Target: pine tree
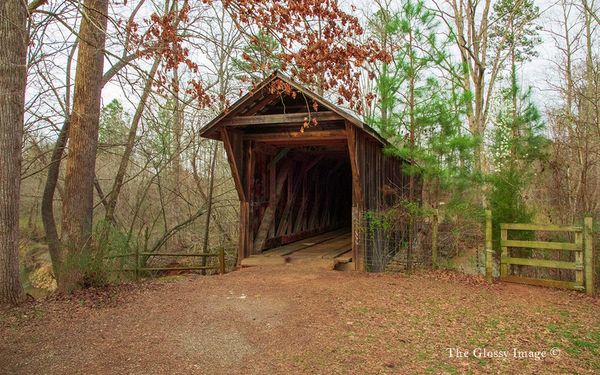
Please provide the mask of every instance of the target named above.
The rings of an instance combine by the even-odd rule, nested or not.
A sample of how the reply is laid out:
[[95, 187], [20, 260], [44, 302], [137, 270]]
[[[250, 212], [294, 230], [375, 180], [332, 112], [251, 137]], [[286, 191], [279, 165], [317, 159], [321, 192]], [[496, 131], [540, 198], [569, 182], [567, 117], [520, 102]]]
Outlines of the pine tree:
[[[450, 40], [438, 40], [438, 23], [434, 13], [425, 7], [422, 1], [415, 2], [408, 0], [402, 4], [401, 10], [396, 14], [377, 18], [389, 20], [387, 31], [396, 33], [400, 42], [394, 62], [382, 68], [382, 74], [377, 78], [378, 100], [378, 116], [370, 121], [395, 145], [387, 151], [410, 161], [405, 170], [409, 177], [408, 197], [403, 204], [410, 220], [408, 247], [409, 260], [416, 240], [415, 230], [417, 217], [427, 213], [427, 207], [437, 207], [442, 196], [459, 197], [472, 184], [473, 150], [478, 140], [462, 130], [467, 95], [463, 94], [460, 83], [454, 80], [461, 75], [456, 70], [461, 68], [448, 63], [451, 59], [447, 50]], [[419, 203], [423, 198], [419, 193], [417, 174], [429, 193], [421, 209]], [[441, 70], [452, 70], [448, 80], [441, 81], [436, 78]]]
[[127, 128], [130, 121], [130, 116], [124, 109], [121, 103], [117, 99], [113, 99], [110, 103], [103, 107], [101, 111], [99, 127], [99, 142], [102, 143], [111, 145], [122, 144], [125, 142], [127, 135]]
[[498, 18], [490, 34], [490, 39], [494, 48], [507, 51], [509, 76], [508, 87], [501, 90], [497, 108], [499, 108], [492, 122], [494, 127], [491, 147], [493, 171], [489, 177], [491, 187], [488, 200], [493, 213], [494, 222], [494, 238], [499, 238], [499, 222], [530, 222], [534, 213], [528, 209], [524, 195], [529, 185], [532, 175], [532, 163], [543, 157], [545, 139], [542, 135], [545, 126], [537, 109], [531, 100], [531, 89], [523, 92], [518, 84], [517, 66], [537, 55], [536, 47], [541, 41], [539, 34], [541, 27], [534, 22], [540, 15], [539, 8], [530, 0], [517, 1], [513, 0], [500, 0], [494, 4], [494, 14]]
[[[525, 195], [533, 176], [533, 166], [535, 162], [544, 158], [547, 141], [543, 134], [545, 125], [537, 108], [531, 100], [531, 89], [523, 93], [513, 80], [511, 86], [503, 90], [498, 105], [500, 109], [493, 121], [494, 129], [492, 136], [491, 152], [494, 170], [489, 177], [491, 188], [489, 195], [489, 202], [494, 218], [493, 224], [494, 238], [499, 239], [499, 223], [524, 222], [531, 222], [534, 212], [527, 207]], [[518, 99], [515, 108], [514, 101], [515, 95]]]
[[259, 82], [266, 78], [272, 71], [281, 68], [281, 62], [277, 55], [282, 52], [279, 42], [271, 35], [267, 31], [259, 30], [257, 34], [251, 38], [247, 45], [243, 47], [241, 59], [233, 59], [233, 66], [241, 72], [238, 78], [243, 81], [247, 81], [253, 83]]

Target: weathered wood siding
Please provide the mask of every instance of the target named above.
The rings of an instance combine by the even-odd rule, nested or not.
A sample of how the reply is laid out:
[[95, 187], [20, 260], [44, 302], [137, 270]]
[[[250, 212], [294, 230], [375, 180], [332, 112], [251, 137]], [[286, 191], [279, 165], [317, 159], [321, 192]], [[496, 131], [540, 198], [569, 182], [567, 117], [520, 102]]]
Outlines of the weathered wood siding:
[[259, 253], [263, 250], [305, 238], [323, 232], [350, 225], [352, 195], [351, 172], [350, 164], [343, 153], [334, 157], [325, 155], [312, 154], [284, 147], [276, 147], [246, 139], [243, 132], [222, 129], [222, 135], [240, 202], [239, 259]]
[[[354, 188], [356, 192], [354, 196], [352, 219], [354, 241], [353, 242], [353, 252], [357, 270], [365, 270], [365, 264], [370, 258], [372, 249], [365, 244], [365, 237], [364, 218], [365, 212], [370, 211], [380, 212], [398, 203], [398, 200], [408, 196], [409, 176], [403, 171], [407, 164], [405, 160], [386, 154], [384, 150], [385, 146], [365, 132], [361, 131], [351, 124], [347, 124], [350, 159], [355, 155], [356, 161], [356, 179]], [[416, 187], [420, 186], [420, 179], [416, 177]]]
[[[406, 162], [401, 159], [385, 155], [384, 149], [387, 142], [372, 129], [320, 96], [276, 72], [207, 125], [202, 131], [203, 136], [224, 142], [240, 203], [239, 260], [266, 249], [351, 224], [353, 239], [353, 259], [356, 269], [364, 271], [365, 259], [369, 257], [369, 249], [360, 245], [361, 225], [366, 211], [382, 211], [406, 197], [408, 178], [403, 171]], [[292, 94], [281, 88], [287, 85], [295, 90]]]
[[395, 203], [394, 198], [407, 195], [408, 191], [408, 177], [403, 171], [407, 161], [391, 156], [384, 154], [384, 146], [364, 133], [359, 132], [357, 139], [358, 168], [362, 171], [360, 181], [364, 197], [362, 209], [378, 211], [389, 207]]

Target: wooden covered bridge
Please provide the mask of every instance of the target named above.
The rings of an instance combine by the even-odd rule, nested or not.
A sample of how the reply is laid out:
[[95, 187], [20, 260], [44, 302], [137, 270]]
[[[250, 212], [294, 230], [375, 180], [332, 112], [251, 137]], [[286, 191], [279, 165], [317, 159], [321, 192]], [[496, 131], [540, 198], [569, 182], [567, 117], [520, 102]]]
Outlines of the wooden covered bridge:
[[385, 155], [383, 149], [388, 143], [371, 128], [358, 119], [279, 72], [275, 72], [202, 129], [201, 136], [223, 141], [240, 201], [239, 261], [260, 256], [319, 257], [347, 263], [346, 268], [364, 270], [370, 252], [361, 241], [361, 219], [365, 210], [380, 210], [393, 203], [394, 195], [390, 191], [405, 193], [408, 179], [402, 171], [404, 160]]

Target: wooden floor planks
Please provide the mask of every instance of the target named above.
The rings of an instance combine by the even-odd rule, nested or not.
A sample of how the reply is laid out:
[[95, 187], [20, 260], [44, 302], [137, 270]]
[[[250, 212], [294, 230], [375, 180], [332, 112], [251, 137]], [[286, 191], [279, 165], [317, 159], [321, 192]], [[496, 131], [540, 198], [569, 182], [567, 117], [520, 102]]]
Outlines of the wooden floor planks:
[[336, 261], [342, 263], [347, 263], [351, 261], [352, 259], [352, 251], [350, 250], [346, 252], [335, 257]]
[[303, 262], [307, 261], [314, 262], [330, 262], [333, 269], [337, 263], [347, 263], [352, 261], [352, 238], [349, 228], [342, 229], [322, 234], [266, 251], [259, 255], [253, 255], [242, 260], [241, 265], [243, 266], [273, 265], [296, 261]]
[[336, 256], [347, 251], [351, 248], [351, 234], [347, 232], [333, 238], [298, 251], [292, 254], [293, 256], [310, 257], [318, 257], [328, 259], [332, 259]]
[[263, 256], [271, 257], [274, 256], [286, 256], [306, 248], [312, 247], [316, 245], [335, 238], [341, 235], [348, 233], [348, 229], [342, 229], [330, 232], [329, 232], [315, 236], [299, 241], [295, 242], [276, 248], [263, 252]]

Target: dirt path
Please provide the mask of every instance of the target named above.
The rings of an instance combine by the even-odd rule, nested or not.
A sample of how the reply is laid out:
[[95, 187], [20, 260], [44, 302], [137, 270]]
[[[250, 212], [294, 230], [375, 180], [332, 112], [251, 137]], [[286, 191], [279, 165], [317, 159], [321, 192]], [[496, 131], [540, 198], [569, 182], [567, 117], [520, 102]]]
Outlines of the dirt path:
[[[221, 276], [192, 276], [169, 281], [162, 280], [98, 291], [89, 291], [66, 300], [51, 300], [0, 313], [0, 373], [21, 374], [305, 374], [512, 373], [516, 374], [597, 373], [600, 369], [600, 302], [578, 293], [506, 284], [487, 285], [476, 279], [443, 272], [411, 275], [360, 274], [308, 269], [297, 265], [263, 268], [255, 267]], [[545, 352], [546, 358], [514, 359], [513, 347], [518, 351]], [[507, 358], [480, 359], [478, 348]], [[465, 358], [458, 358], [455, 350], [467, 353]]]

